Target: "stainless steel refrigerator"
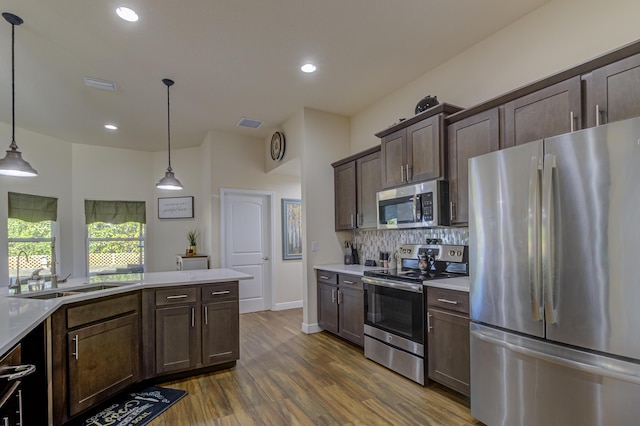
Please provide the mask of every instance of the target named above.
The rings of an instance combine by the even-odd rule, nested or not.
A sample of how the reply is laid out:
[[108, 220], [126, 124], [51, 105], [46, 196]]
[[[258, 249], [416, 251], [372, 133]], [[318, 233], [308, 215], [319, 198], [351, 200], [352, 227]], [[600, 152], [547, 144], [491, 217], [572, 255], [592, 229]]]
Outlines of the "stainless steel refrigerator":
[[638, 118], [580, 131], [518, 146], [471, 159], [469, 163], [470, 210], [471, 414], [488, 425], [640, 425], [640, 122]]

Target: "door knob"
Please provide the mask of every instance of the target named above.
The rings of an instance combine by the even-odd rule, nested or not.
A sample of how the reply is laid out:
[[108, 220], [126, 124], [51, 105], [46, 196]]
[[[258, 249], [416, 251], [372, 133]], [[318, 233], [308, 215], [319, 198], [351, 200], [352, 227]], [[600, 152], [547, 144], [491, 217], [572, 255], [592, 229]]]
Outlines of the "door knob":
[[262, 259], [266, 261], [267, 260], [269, 260], [269, 257], [267, 256], [263, 257]]

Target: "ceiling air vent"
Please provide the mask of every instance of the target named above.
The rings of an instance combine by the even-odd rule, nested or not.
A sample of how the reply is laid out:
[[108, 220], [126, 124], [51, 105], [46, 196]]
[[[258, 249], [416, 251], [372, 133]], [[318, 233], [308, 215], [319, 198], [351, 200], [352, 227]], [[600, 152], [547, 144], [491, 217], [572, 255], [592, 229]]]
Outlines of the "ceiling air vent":
[[238, 127], [257, 128], [264, 123], [263, 122], [263, 121], [256, 120], [243, 117], [237, 124]]
[[97, 79], [89, 77], [84, 77], [85, 85], [91, 87], [103, 90], [112, 91], [116, 92], [117, 87], [115, 82]]

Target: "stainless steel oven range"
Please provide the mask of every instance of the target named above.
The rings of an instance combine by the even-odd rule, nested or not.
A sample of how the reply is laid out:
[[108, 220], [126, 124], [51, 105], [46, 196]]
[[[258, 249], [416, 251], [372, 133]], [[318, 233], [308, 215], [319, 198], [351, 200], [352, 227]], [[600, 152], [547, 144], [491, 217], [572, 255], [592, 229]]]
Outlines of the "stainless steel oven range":
[[402, 245], [399, 250], [402, 261], [402, 269], [385, 269], [366, 271], [363, 278], [365, 297], [364, 353], [366, 357], [420, 384], [425, 384], [425, 353], [426, 293], [424, 283], [429, 280], [463, 276], [468, 275], [468, 247], [460, 245], [429, 244], [427, 245]]

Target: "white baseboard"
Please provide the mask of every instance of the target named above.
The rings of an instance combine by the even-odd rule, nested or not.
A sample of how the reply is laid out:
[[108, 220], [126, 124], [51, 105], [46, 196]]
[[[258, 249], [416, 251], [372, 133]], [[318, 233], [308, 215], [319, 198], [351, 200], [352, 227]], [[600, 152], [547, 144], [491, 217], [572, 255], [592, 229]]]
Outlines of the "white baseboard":
[[302, 323], [302, 332], [306, 334], [308, 334], [317, 333], [323, 331], [323, 327], [322, 329], [317, 323], [313, 324], [310, 324]]
[[298, 308], [302, 308], [303, 306], [303, 302], [304, 301], [301, 300], [297, 301], [277, 303], [276, 303], [273, 309], [273, 311], [278, 311], [292, 309]]

